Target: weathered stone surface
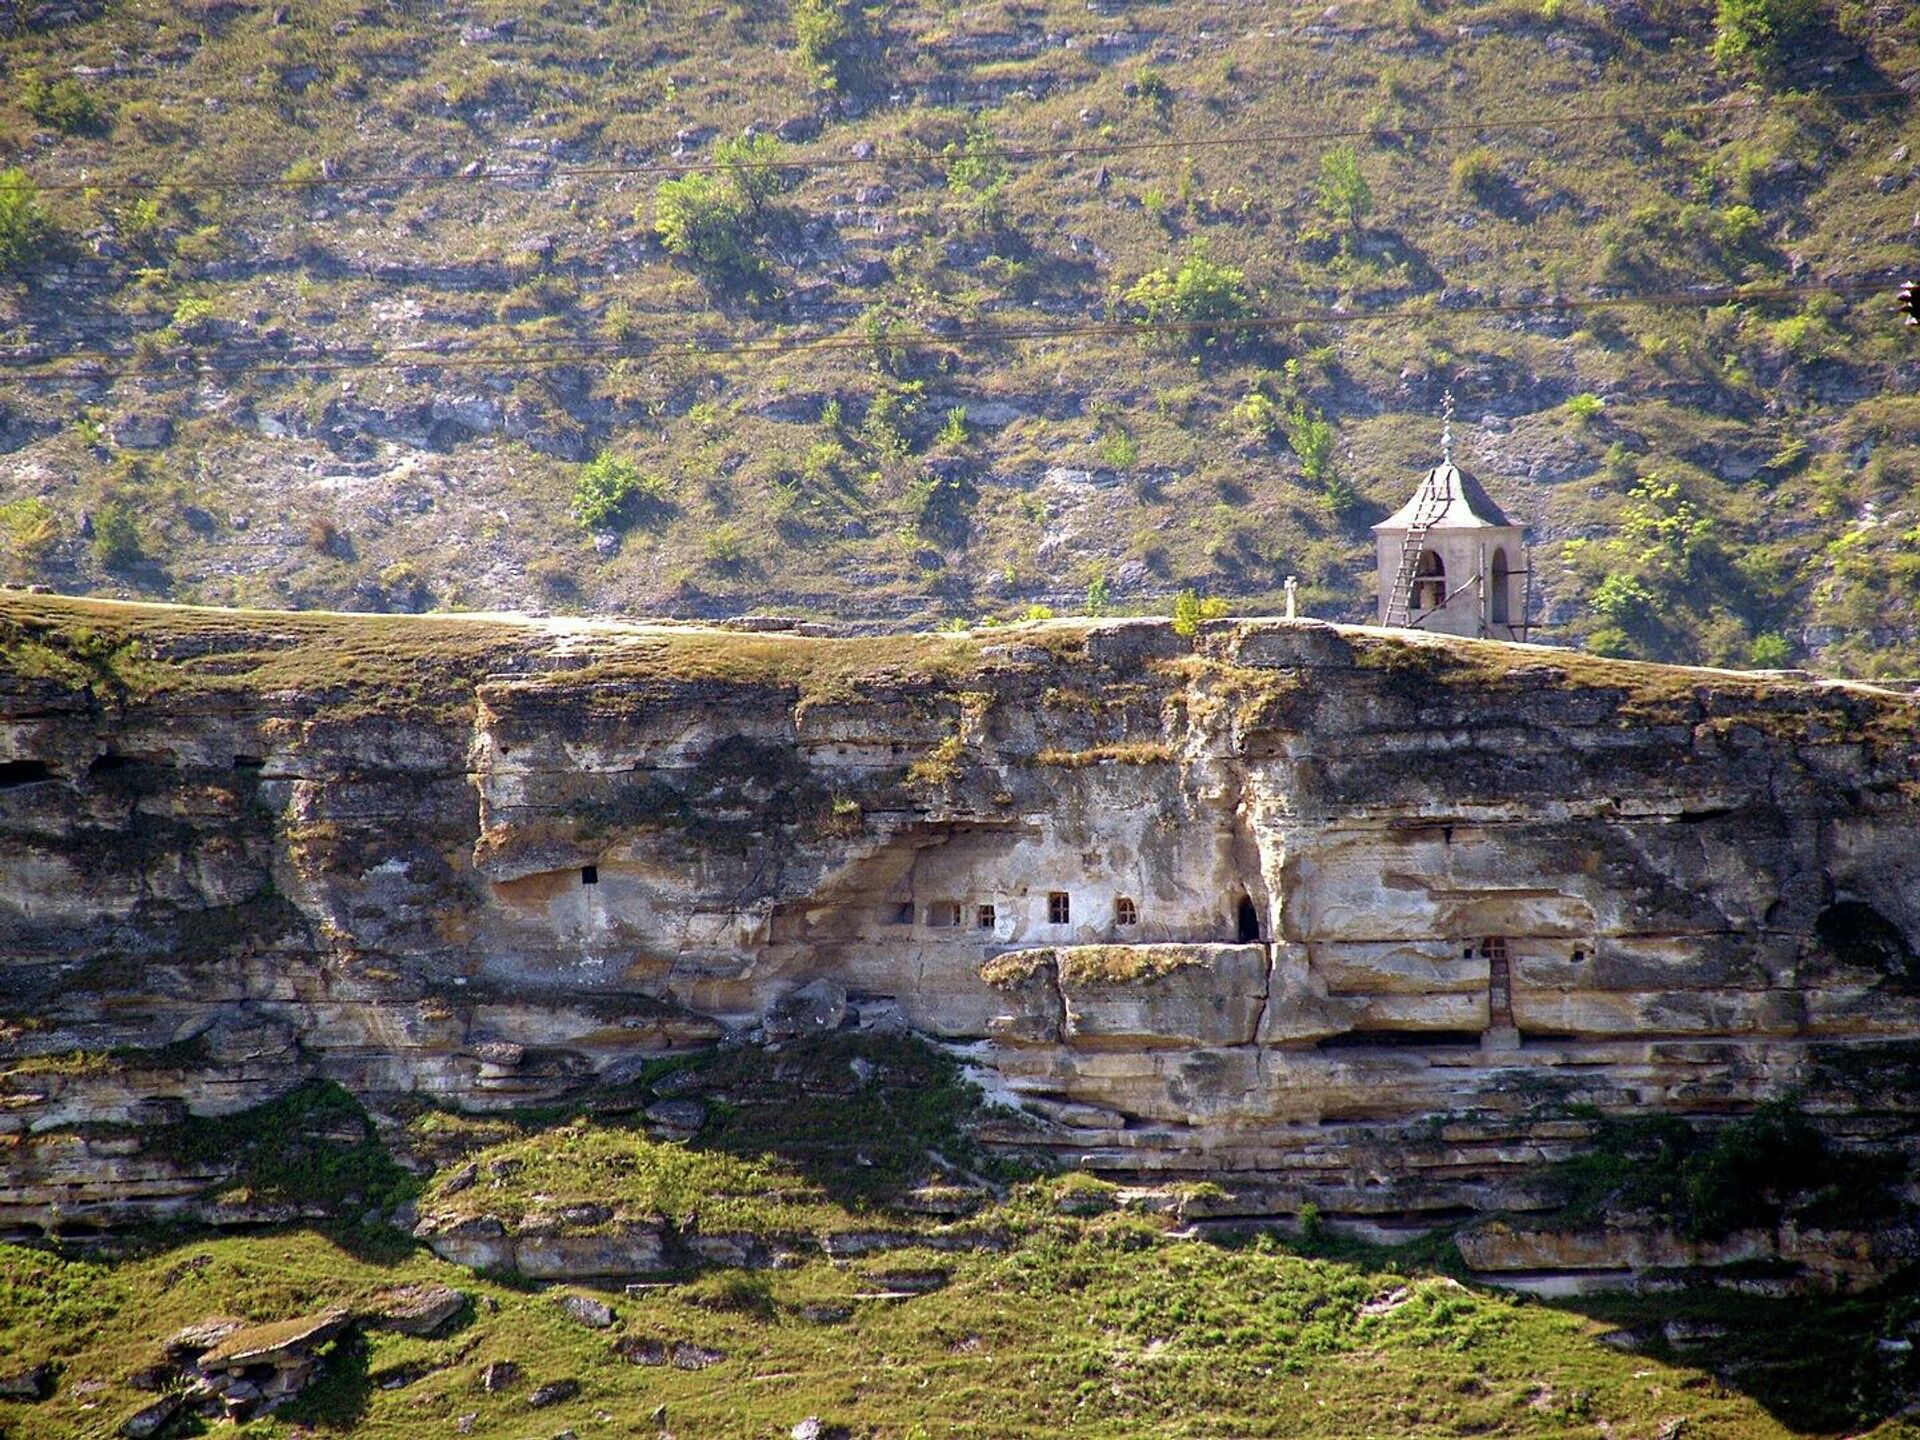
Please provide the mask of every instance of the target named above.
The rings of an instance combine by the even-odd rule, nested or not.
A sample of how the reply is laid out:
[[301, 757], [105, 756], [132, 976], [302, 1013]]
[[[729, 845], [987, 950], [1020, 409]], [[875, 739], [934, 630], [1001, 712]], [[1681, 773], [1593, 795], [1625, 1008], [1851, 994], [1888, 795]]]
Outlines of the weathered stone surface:
[[[1540, 648], [1416, 641], [1310, 622], [1222, 622], [1188, 638], [1157, 621], [1099, 622], [948, 641], [392, 620], [498, 648], [481, 665], [400, 649], [406, 704], [343, 672], [302, 684], [287, 654], [327, 620], [210, 615], [174, 629], [143, 620], [142, 663], [169, 680], [124, 701], [39, 676], [1, 676], [0, 873], [0, 1017], [32, 1016], [0, 1046], [0, 1230], [191, 1214], [244, 1224], [259, 1215], [208, 1208], [225, 1162], [186, 1165], [115, 1127], [242, 1109], [322, 1075], [368, 1097], [418, 1096], [481, 1110], [553, 1103], [723, 1037], [774, 1042], [881, 1019], [960, 1045], [991, 1093], [1032, 1113], [996, 1126], [995, 1141], [1142, 1177], [1228, 1180], [1243, 1213], [1287, 1214], [1310, 1202], [1353, 1221], [1542, 1207], [1532, 1176], [1581, 1144], [1554, 1107], [1719, 1119], [1796, 1088], [1822, 1126], [1872, 1125], [1876, 1143], [1915, 1150], [1914, 1097], [1891, 1048], [1920, 1038], [1920, 722], [1913, 698], [1863, 687], [1612, 663]], [[648, 1216], [530, 1222], [422, 1219], [421, 1237], [448, 1258], [550, 1278], [646, 1275], [671, 1258]], [[697, 1128], [691, 1103], [661, 1094], [647, 1119], [670, 1134]], [[153, 1055], [99, 1071], [49, 1062], [81, 1052]], [[64, 602], [22, 596], [52, 626], [81, 623]]]
[[0, 1398], [11, 1400], [33, 1402], [46, 1399], [52, 1394], [54, 1386], [54, 1371], [51, 1364], [40, 1363], [0, 1375]]
[[274, 1365], [324, 1345], [342, 1330], [350, 1318], [347, 1311], [334, 1309], [311, 1316], [241, 1328], [228, 1334], [198, 1358], [198, 1367], [205, 1372], [221, 1368], [237, 1370], [256, 1365]]
[[183, 1391], [163, 1395], [137, 1410], [120, 1424], [119, 1433], [131, 1440], [145, 1440], [158, 1434], [180, 1409], [185, 1397]]
[[357, 1317], [365, 1327], [421, 1336], [434, 1334], [450, 1323], [465, 1308], [467, 1296], [459, 1290], [446, 1285], [409, 1285], [384, 1293], [359, 1309]]
[[560, 1308], [571, 1318], [588, 1328], [602, 1329], [610, 1328], [615, 1322], [615, 1313], [610, 1305], [598, 1299], [569, 1292], [559, 1299]]
[[581, 1387], [578, 1381], [571, 1379], [561, 1379], [540, 1385], [527, 1396], [527, 1403], [530, 1408], [541, 1409], [575, 1398], [580, 1392]]

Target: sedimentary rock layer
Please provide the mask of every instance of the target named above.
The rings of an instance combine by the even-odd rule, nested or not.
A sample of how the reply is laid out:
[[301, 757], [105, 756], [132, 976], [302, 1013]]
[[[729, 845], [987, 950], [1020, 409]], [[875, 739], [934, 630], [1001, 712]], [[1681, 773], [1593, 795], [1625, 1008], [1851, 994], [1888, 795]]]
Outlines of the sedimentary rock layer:
[[208, 1180], [145, 1152], [132, 1126], [242, 1108], [324, 1075], [378, 1104], [408, 1094], [481, 1109], [545, 1101], [727, 1035], [774, 1038], [849, 1025], [909, 1027], [965, 1049], [984, 1084], [1025, 1111], [997, 1136], [1121, 1173], [1230, 1179], [1240, 1209], [1386, 1217], [1528, 1208], [1541, 1162], [1568, 1153], [1591, 1111], [1721, 1117], [1793, 1088], [1840, 1145], [1910, 1145], [1908, 1072], [1920, 1030], [1920, 715], [1909, 697], [1868, 687], [1601, 661], [1564, 652], [1282, 621], [1217, 622], [1186, 638], [1161, 621], [1103, 621], [891, 640], [486, 620], [233, 614], [0, 598], [0, 1127], [0, 1228], [107, 1223], [184, 1205]]

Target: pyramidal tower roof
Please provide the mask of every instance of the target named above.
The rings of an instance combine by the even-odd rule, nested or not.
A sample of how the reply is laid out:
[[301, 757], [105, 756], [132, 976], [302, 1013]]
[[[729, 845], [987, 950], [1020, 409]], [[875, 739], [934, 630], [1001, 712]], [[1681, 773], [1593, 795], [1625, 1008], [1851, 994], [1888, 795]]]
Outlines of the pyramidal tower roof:
[[1512, 528], [1514, 524], [1475, 478], [1452, 463], [1452, 441], [1453, 397], [1450, 390], [1445, 397], [1441, 463], [1428, 471], [1407, 502], [1390, 517], [1372, 528], [1376, 530], [1406, 530], [1423, 523], [1429, 528]]
[[1405, 505], [1373, 529], [1407, 529], [1417, 522], [1424, 522], [1431, 528], [1513, 527], [1513, 523], [1474, 477], [1448, 460], [1427, 472]]

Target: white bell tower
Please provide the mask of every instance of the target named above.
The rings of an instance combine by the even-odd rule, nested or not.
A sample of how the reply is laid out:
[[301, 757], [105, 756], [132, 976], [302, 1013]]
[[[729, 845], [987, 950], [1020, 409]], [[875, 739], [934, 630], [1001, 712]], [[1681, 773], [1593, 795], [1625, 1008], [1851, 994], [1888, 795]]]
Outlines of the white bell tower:
[[1453, 396], [1448, 391], [1441, 444], [1442, 462], [1426, 474], [1405, 506], [1374, 528], [1379, 588], [1378, 621], [1381, 625], [1476, 637], [1524, 641], [1529, 633], [1530, 565], [1525, 528], [1512, 522], [1472, 476], [1454, 465], [1452, 454]]

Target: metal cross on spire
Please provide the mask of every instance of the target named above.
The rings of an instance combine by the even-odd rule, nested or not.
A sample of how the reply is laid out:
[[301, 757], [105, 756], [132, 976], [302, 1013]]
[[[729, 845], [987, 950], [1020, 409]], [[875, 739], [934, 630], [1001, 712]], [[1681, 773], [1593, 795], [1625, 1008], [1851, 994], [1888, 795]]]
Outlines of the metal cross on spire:
[[1443, 464], [1452, 465], [1452, 422], [1454, 415], [1454, 398], [1450, 388], [1444, 393], [1443, 427], [1442, 438]]

